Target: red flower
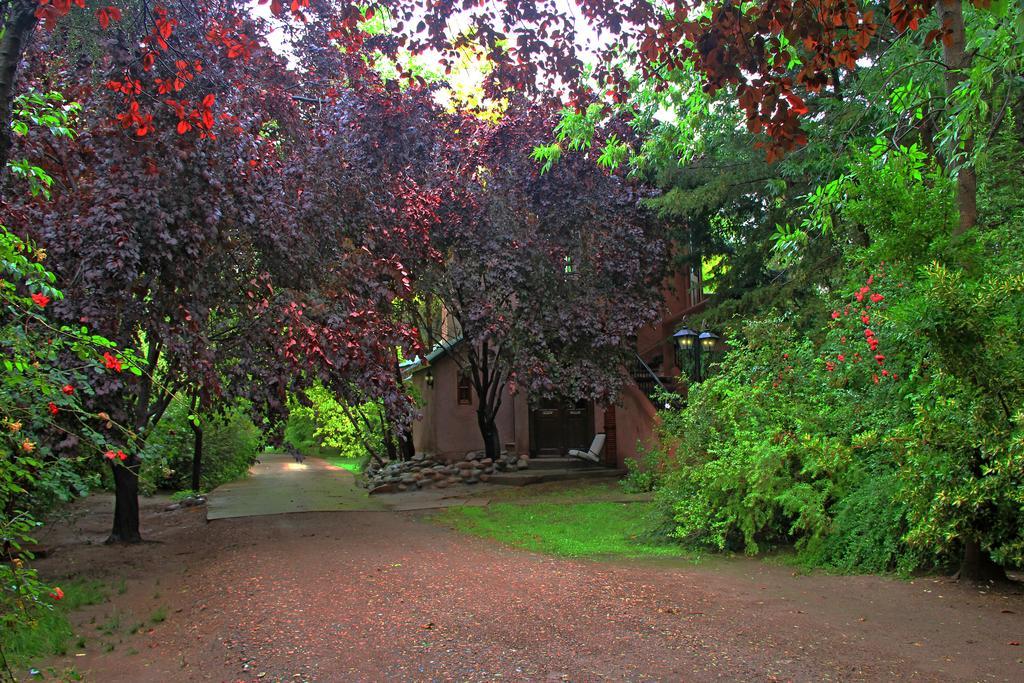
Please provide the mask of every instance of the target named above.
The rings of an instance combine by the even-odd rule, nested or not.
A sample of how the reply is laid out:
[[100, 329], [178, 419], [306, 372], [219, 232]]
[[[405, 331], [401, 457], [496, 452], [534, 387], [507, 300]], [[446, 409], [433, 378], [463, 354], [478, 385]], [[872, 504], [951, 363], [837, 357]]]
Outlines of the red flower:
[[116, 457], [116, 453], [113, 450], [109, 450], [104, 453], [104, 458], [109, 459], [107, 460], [112, 460]]
[[862, 323], [866, 325], [870, 324], [870, 317], [865, 313], [866, 314], [862, 314], [861, 319]]
[[874, 383], [877, 384], [880, 382], [879, 378], [877, 374], [873, 374], [872, 377]]
[[67, 395], [72, 395], [74, 392], [74, 388], [71, 384], [67, 384], [62, 387], [62, 392]]
[[826, 369], [829, 373], [834, 371], [836, 366], [834, 365], [836, 364], [831, 361], [827, 361], [829, 362], [826, 362]]
[[844, 354], [838, 354], [837, 357], [837, 359], [841, 362], [845, 360], [845, 358]]
[[874, 358], [880, 365], [884, 362], [885, 358], [885, 356], [881, 354], [875, 354]]
[[873, 284], [874, 279], [874, 275], [870, 275], [867, 280], [867, 285], [869, 285]]
[[64, 598], [64, 593], [60, 587], [55, 587], [54, 590], [49, 595], [55, 600], [60, 600]]
[[31, 296], [32, 301], [36, 304], [41, 308], [45, 308], [45, 306], [49, 303], [51, 299], [43, 294], [37, 293], [33, 293]]
[[104, 363], [106, 368], [114, 370], [117, 372], [122, 372], [122, 365], [120, 360], [109, 352], [105, 352], [103, 356]]
[[127, 455], [123, 451], [119, 450], [115, 451], [109, 450], [104, 453], [105, 458], [112, 461], [116, 459], [123, 461], [127, 460]]
[[856, 298], [858, 302], [862, 302], [864, 298], [864, 294], [858, 291], [859, 292], [855, 293], [855, 298]]
[[872, 294], [871, 294], [870, 298], [872, 302], [877, 303], [881, 301], [885, 298], [882, 294], [874, 293]]
[[882, 372], [882, 376], [887, 376], [889, 375], [889, 371], [887, 369], [883, 369]]
[[833, 320], [839, 319], [841, 314], [838, 310], [834, 310], [831, 316]]
[[49, 412], [53, 415], [57, 415], [59, 411], [59, 410], [55, 403], [49, 401], [48, 406]]

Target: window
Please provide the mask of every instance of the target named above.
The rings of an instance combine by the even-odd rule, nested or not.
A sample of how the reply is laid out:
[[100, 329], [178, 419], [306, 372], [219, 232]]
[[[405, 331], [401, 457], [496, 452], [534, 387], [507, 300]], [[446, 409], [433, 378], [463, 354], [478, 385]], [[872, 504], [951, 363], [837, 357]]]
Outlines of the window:
[[472, 388], [469, 376], [464, 372], [460, 372], [457, 387], [457, 403], [460, 405], [472, 405]]

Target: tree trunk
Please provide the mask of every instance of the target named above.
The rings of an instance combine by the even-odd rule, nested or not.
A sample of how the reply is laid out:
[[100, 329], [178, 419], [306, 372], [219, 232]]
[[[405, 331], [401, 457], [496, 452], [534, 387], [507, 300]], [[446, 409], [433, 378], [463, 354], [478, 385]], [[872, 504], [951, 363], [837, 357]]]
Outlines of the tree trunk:
[[[967, 78], [966, 71], [970, 66], [971, 58], [965, 51], [966, 41], [963, 13], [962, 0], [940, 0], [937, 5], [937, 10], [940, 21], [950, 32], [949, 40], [942, 40], [943, 58], [946, 67], [945, 78], [945, 87], [948, 111], [952, 103], [951, 99], [954, 91]], [[977, 210], [977, 180], [973, 157], [974, 147], [974, 137], [968, 134], [962, 141], [963, 162], [959, 167], [957, 178], [957, 203], [959, 211], [959, 223], [952, 233], [959, 236], [976, 225], [978, 217]]]
[[970, 538], [965, 540], [964, 547], [964, 552], [960, 568], [957, 574], [957, 579], [978, 582], [988, 582], [993, 581], [1002, 582], [1008, 580], [1005, 570], [994, 562], [988, 552], [983, 549], [980, 542], [977, 538]]
[[203, 448], [203, 428], [193, 422], [190, 423], [194, 436], [194, 443], [191, 478], [191, 490], [198, 493], [200, 490]]
[[136, 457], [124, 463], [115, 460], [112, 467], [115, 484], [115, 501], [114, 518], [112, 531], [106, 543], [141, 543], [139, 506], [138, 497], [138, 470], [140, 463]]
[[490, 458], [496, 462], [500, 456], [500, 434], [494, 418], [494, 413], [482, 407], [477, 411], [478, 423], [483, 438], [486, 458]]
[[37, 22], [35, 14], [38, 4], [33, 0], [15, 0], [10, 6], [8, 18], [4, 26], [3, 38], [0, 42], [0, 175], [5, 171], [9, 157], [12, 144], [12, 134], [11, 130], [12, 118], [11, 106], [17, 78], [17, 70], [25, 50], [29, 38]]
[[415, 449], [411, 430], [407, 427], [399, 427], [399, 449], [402, 456], [402, 459], [408, 461], [412, 459], [415, 454]]

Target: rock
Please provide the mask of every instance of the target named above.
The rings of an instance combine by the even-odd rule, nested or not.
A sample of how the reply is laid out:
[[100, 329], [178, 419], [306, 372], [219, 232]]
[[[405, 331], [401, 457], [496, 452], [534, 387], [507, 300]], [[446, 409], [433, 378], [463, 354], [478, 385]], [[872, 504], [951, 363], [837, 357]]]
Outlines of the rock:
[[439, 480], [434, 484], [435, 488], [446, 488], [449, 486], [449, 482], [446, 480]]
[[408, 490], [408, 486], [404, 484], [399, 484], [398, 483], [397, 488], [399, 492]]
[[376, 486], [369, 491], [369, 495], [372, 495], [386, 493], [393, 493], [399, 490], [396, 484], [392, 483], [385, 483]]
[[474, 463], [469, 461], [462, 461], [457, 464], [457, 468], [464, 471], [473, 468]]
[[165, 507], [165, 511], [174, 511], [180, 509], [181, 509], [182, 506], [178, 503], [174, 503], [169, 505]]
[[464, 480], [465, 485], [466, 484], [474, 484], [479, 483], [480, 479], [476, 477], [470, 477]]
[[490, 474], [485, 472], [479, 475], [479, 480], [482, 482], [486, 482], [490, 480], [491, 476]]
[[529, 464], [528, 459], [520, 458], [516, 464], [517, 469], [522, 470], [528, 468]]
[[490, 458], [485, 458], [479, 462], [481, 465], [485, 466], [493, 464], [494, 460]]
[[411, 485], [416, 483], [416, 479], [414, 475], [409, 474], [404, 476], [403, 476], [401, 480], [401, 484], [407, 485]]

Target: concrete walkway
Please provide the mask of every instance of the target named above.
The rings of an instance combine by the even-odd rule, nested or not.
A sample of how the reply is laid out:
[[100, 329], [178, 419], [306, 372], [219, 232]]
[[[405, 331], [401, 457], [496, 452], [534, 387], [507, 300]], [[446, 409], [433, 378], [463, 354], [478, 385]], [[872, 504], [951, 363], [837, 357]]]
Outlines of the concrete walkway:
[[462, 505], [484, 506], [489, 501], [478, 496], [471, 497], [467, 494], [479, 491], [461, 491], [456, 489], [420, 491], [371, 497], [366, 490], [357, 486], [352, 473], [318, 458], [306, 457], [302, 463], [296, 462], [289, 454], [261, 454], [261, 462], [252, 467], [247, 478], [228, 483], [209, 493], [207, 505], [207, 520], [258, 516], [302, 512], [409, 510], [431, 509]]

